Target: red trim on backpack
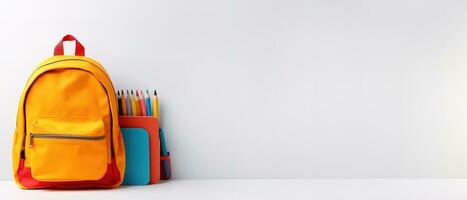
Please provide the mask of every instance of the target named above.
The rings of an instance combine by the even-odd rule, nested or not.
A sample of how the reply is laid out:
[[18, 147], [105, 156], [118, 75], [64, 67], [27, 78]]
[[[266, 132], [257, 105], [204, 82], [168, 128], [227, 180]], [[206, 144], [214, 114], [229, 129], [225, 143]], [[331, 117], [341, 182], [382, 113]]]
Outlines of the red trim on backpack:
[[81, 181], [59, 182], [55, 182], [39, 181], [33, 178], [31, 174], [31, 168], [24, 166], [24, 159], [21, 159], [19, 168], [18, 173], [19, 180], [21, 184], [25, 187], [29, 189], [52, 188], [109, 188], [111, 187], [120, 181], [120, 174], [115, 163], [113, 157], [110, 164], [108, 164], [106, 173], [100, 180], [90, 181]]

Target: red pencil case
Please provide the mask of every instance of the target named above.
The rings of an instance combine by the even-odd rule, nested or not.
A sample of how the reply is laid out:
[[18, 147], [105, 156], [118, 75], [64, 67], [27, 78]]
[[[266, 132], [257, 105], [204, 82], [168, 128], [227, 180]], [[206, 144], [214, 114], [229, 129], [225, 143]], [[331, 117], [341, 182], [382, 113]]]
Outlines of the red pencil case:
[[150, 153], [149, 151], [150, 159], [150, 179], [149, 183], [154, 184], [160, 181], [161, 177], [161, 159], [167, 159], [165, 158], [161, 158], [160, 153], [159, 127], [158, 120], [157, 118], [150, 116], [119, 116], [119, 126], [122, 128], [142, 128], [146, 130], [149, 134], [149, 143], [150, 143], [149, 147]]

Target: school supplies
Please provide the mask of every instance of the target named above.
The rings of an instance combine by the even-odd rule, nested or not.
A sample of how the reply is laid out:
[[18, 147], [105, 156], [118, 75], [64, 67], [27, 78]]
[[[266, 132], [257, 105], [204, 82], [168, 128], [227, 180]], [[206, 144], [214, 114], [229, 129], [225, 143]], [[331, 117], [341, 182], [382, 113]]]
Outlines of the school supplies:
[[121, 101], [122, 115], [126, 116], [127, 114], [128, 116], [127, 112], [126, 101], [126, 97], [122, 88], [121, 93], [121, 99], [120, 103]]
[[151, 97], [148, 90], [146, 90], [146, 94], [144, 94], [143, 90], [126, 90], [126, 91], [122, 89], [117, 91], [119, 115], [122, 116], [153, 116], [158, 118], [158, 101], [157, 92], [158, 91], [154, 90], [154, 95]]
[[126, 99], [127, 115], [130, 116], [134, 115], [133, 114], [132, 111], [133, 113], [132, 109], [131, 98], [128, 90], [125, 92], [127, 92]]
[[131, 90], [131, 105], [132, 113], [133, 115], [131, 116], [137, 116], [139, 115], [136, 104], [135, 97], [133, 93], [133, 90]]
[[[24, 189], [61, 188], [112, 188], [117, 187], [122, 183], [125, 171], [125, 151], [123, 138], [118, 124], [118, 99], [109, 76], [101, 64], [94, 60], [85, 56], [85, 49], [73, 35], [65, 35], [55, 47], [53, 56], [42, 62], [30, 76], [22, 93], [18, 107], [15, 134], [13, 138], [12, 160], [13, 168], [13, 176], [17, 184]], [[64, 56], [63, 41], [75, 41], [75, 54]]]
[[159, 135], [161, 147], [161, 163], [162, 167], [161, 176], [162, 179], [168, 179], [171, 177], [171, 173], [169, 156], [169, 152], [168, 152], [165, 140], [164, 132], [162, 128], [160, 128], [159, 131]]
[[154, 90], [154, 94], [153, 105], [153, 116], [157, 118], [159, 117], [158, 108], [158, 99], [157, 92], [158, 91]]
[[138, 104], [139, 102], [141, 110], [141, 115], [143, 116], [147, 116], [147, 113], [145, 99], [144, 94], [141, 90], [140, 92], [139, 100]]
[[122, 96], [121, 98], [120, 93], [118, 90], [117, 93], [118, 101], [119, 115], [123, 115], [122, 100]]
[[[150, 183], [153, 184], [159, 182], [160, 178], [160, 165], [161, 161], [160, 150], [160, 142], [158, 130], [159, 126], [157, 119], [153, 117], [143, 116], [119, 116], [119, 123], [121, 128], [141, 128], [148, 132], [149, 138], [149, 144], [150, 166], [149, 164], [150, 172]], [[125, 146], [126, 151], [132, 152], [131, 146]]]
[[126, 167], [123, 185], [145, 185], [150, 183], [150, 155], [149, 134], [146, 129], [140, 128], [121, 128], [126, 151]]
[[147, 115], [150, 116], [152, 116], [151, 99], [151, 98], [148, 90], [146, 90], [146, 96], [147, 94], [146, 103]]
[[[126, 98], [121, 95], [122, 100], [121, 102], [128, 102], [126, 108], [130, 103], [132, 107], [126, 110], [131, 110], [131, 113], [128, 112], [119, 117], [119, 121], [122, 131], [125, 135], [125, 143], [128, 141], [130, 145], [126, 145], [125, 148], [129, 155], [132, 159], [126, 160], [130, 170], [125, 174], [124, 184], [131, 185], [136, 185], [147, 184], [147, 180], [144, 175], [145, 173], [145, 169], [137, 166], [142, 163], [145, 163], [138, 160], [133, 160], [145, 155], [142, 153], [135, 153], [140, 151], [139, 147], [133, 147], [135, 143], [141, 136], [139, 135], [134, 137], [128, 134], [134, 133], [133, 129], [144, 128], [149, 136], [150, 174], [150, 179], [149, 183], [155, 183], [162, 179], [170, 179], [171, 175], [170, 154], [167, 149], [165, 133], [162, 129], [159, 129], [159, 119], [153, 115], [158, 112], [158, 102], [157, 91], [154, 91], [154, 95], [152, 99], [148, 89], [144, 95], [143, 90], [135, 89], [137, 90], [127, 90]], [[141, 145], [145, 146], [145, 142], [140, 141]], [[126, 93], [122, 89], [121, 94]], [[136, 163], [128, 163], [131, 160]], [[133, 169], [141, 169], [140, 171]], [[129, 180], [126, 180], [127, 176]]]
[[135, 95], [134, 97], [136, 110], [137, 116], [142, 116], [142, 115], [139, 102], [139, 97], [138, 92], [139, 91], [135, 90]]

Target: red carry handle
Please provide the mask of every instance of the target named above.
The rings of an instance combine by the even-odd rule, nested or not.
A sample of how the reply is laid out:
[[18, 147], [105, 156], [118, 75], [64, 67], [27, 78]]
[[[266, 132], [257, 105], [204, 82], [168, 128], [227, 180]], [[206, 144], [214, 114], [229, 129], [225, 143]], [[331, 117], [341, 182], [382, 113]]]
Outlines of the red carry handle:
[[73, 36], [69, 34], [67, 35], [65, 35], [62, 40], [60, 40], [58, 44], [55, 46], [54, 51], [54, 55], [56, 56], [60, 55], [64, 55], [64, 51], [63, 44], [64, 41], [75, 41], [75, 55], [78, 56], [85, 56], [85, 51], [83, 45]]

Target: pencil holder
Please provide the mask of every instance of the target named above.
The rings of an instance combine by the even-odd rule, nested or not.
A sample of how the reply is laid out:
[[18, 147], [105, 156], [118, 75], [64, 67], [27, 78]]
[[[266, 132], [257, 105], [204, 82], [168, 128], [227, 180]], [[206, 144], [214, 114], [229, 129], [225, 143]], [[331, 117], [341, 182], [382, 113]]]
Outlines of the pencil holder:
[[[159, 126], [157, 118], [150, 116], [119, 116], [119, 123], [124, 139], [126, 155], [126, 169], [123, 184], [130, 185], [135, 185], [154, 184], [160, 181], [161, 177], [161, 153], [159, 135]], [[147, 154], [144, 150], [147, 145]], [[169, 159], [168, 157], [163, 159]]]

